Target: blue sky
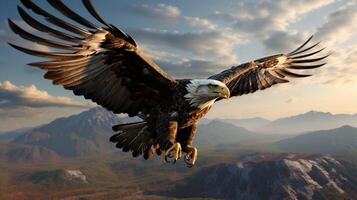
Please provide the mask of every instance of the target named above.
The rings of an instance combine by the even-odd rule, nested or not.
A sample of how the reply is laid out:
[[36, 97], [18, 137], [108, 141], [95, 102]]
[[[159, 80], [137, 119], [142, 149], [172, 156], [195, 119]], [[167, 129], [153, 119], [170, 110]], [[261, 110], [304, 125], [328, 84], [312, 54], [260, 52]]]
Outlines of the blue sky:
[[[305, 80], [294, 80], [290, 83], [227, 101], [219, 102], [207, 117], [242, 118], [259, 116], [272, 119], [313, 110], [326, 111], [336, 113], [357, 113], [357, 58], [357, 39], [355, 31], [357, 27], [357, 8], [356, 1], [350, 0], [285, 0], [205, 1], [136, 1], [92, 0], [93, 4], [103, 18], [132, 35], [144, 51], [154, 59], [162, 68], [175, 77], [204, 78], [234, 65], [276, 53], [285, 53], [295, 48], [312, 34], [316, 36], [315, 41], [321, 40], [333, 54], [328, 60], [329, 64], [323, 68], [314, 70], [314, 76]], [[0, 94], [16, 94], [18, 98], [22, 98], [20, 103], [16, 102], [7, 107], [1, 106], [1, 102], [7, 101], [6, 97], [0, 97], [0, 130], [6, 130], [45, 123], [58, 117], [73, 114], [88, 108], [92, 105], [59, 86], [53, 86], [51, 82], [42, 78], [43, 71], [24, 65], [39, 59], [22, 53], [9, 47], [5, 42], [9, 41], [32, 48], [44, 50], [44, 47], [26, 42], [10, 32], [7, 26], [7, 17], [12, 19], [27, 30], [41, 34], [28, 28], [18, 15], [15, 7], [21, 3], [16, 0], [11, 1], [1, 0], [0, 15]], [[63, 0], [66, 4], [83, 16], [94, 21], [79, 1]], [[27, 104], [26, 97], [36, 95], [46, 102], [45, 106]], [[39, 5], [57, 16], [66, 19], [43, 0], [33, 0]], [[35, 15], [37, 19], [42, 19]]]

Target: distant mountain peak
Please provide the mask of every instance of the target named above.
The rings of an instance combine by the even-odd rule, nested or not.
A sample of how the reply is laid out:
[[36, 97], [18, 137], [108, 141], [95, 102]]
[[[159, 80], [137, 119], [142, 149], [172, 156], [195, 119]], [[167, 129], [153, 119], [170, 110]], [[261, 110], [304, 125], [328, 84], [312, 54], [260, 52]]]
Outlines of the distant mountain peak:
[[80, 114], [83, 114], [85, 113], [90, 114], [97, 114], [110, 115], [114, 115], [113, 112], [109, 111], [104, 108], [100, 106], [99, 106], [92, 108], [85, 111]]
[[108, 138], [113, 134], [112, 127], [113, 125], [122, 123], [122, 120], [115, 114], [100, 107], [96, 107], [74, 115], [57, 119], [51, 122], [50, 123], [34, 129], [14, 139], [14, 143], [19, 143], [42, 146], [53, 150], [60, 155], [66, 157], [86, 155], [92, 153], [108, 152], [113, 150], [113, 146], [109, 142]]
[[298, 133], [328, 129], [332, 129], [340, 127], [344, 125], [348, 125], [357, 126], [357, 115], [343, 114], [333, 114], [329, 112], [324, 112], [312, 110], [305, 113], [278, 119], [273, 121], [270, 123], [258, 129], [258, 132], [269, 133], [276, 133], [285, 134]]
[[233, 126], [233, 125], [227, 122], [226, 123], [224, 119], [214, 119], [210, 121], [207, 125], [226, 125]]
[[299, 114], [302, 115], [308, 115], [311, 114], [309, 115], [313, 114], [328, 115], [333, 115], [331, 114], [333, 113], [320, 111], [312, 110], [310, 111], [309, 111], [303, 114]]
[[335, 129], [340, 130], [343, 132], [344, 130], [355, 131], [357, 130], [357, 128], [353, 126], [349, 125], [344, 125], [338, 128]]

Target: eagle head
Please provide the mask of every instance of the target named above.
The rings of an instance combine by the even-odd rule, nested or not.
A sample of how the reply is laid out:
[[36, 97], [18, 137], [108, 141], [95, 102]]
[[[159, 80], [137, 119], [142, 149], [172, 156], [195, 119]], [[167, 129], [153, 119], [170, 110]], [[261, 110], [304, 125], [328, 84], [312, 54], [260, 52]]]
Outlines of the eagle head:
[[219, 81], [211, 79], [192, 79], [186, 86], [187, 93], [185, 96], [186, 100], [189, 101], [190, 105], [202, 109], [209, 106], [212, 106], [216, 99], [221, 98], [228, 99], [230, 96], [230, 91], [228, 87], [223, 83]]

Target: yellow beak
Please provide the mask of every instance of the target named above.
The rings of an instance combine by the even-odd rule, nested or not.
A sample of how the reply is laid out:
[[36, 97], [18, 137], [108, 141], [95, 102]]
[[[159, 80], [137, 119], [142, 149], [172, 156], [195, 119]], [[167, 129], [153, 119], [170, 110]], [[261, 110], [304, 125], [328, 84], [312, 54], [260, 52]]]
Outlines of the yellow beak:
[[226, 99], [228, 99], [230, 96], [230, 91], [228, 87], [220, 87], [217, 92], [218, 92], [219, 96], [220, 97]]

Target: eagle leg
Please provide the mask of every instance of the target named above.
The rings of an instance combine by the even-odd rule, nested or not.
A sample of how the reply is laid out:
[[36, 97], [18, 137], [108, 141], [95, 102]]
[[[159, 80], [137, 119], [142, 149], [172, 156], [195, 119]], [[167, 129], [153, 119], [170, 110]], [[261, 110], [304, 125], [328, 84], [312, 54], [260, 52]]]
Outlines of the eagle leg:
[[172, 164], [176, 163], [177, 160], [182, 157], [182, 149], [180, 143], [177, 142], [173, 144], [170, 148], [165, 151], [165, 161], [169, 163], [174, 163]]
[[194, 166], [197, 159], [197, 153], [198, 155], [197, 151], [198, 152], [197, 148], [192, 147], [190, 151], [187, 151], [189, 152], [185, 155], [184, 160], [188, 168], [190, 168]]
[[195, 123], [190, 126], [179, 130], [177, 138], [177, 141], [181, 143], [182, 145], [183, 152], [186, 152], [184, 159], [185, 162], [189, 168], [193, 167], [197, 159], [197, 148], [195, 148], [192, 146], [194, 138], [197, 128], [197, 123]]
[[160, 122], [157, 126], [157, 132], [161, 134], [159, 136], [158, 138], [160, 146], [164, 151], [165, 161], [169, 163], [176, 163], [177, 160], [181, 158], [182, 154], [182, 150], [181, 145], [180, 143], [176, 141], [177, 131], [178, 125], [177, 121], [171, 120], [160, 120]]

